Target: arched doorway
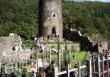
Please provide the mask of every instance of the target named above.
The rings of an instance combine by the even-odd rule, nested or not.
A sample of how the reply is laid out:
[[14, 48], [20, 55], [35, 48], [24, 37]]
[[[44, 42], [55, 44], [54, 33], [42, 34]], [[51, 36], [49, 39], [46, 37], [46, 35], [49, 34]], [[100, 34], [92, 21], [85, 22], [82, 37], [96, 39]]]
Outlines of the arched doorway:
[[52, 36], [53, 34], [56, 35], [56, 28], [54, 26], [52, 29]]

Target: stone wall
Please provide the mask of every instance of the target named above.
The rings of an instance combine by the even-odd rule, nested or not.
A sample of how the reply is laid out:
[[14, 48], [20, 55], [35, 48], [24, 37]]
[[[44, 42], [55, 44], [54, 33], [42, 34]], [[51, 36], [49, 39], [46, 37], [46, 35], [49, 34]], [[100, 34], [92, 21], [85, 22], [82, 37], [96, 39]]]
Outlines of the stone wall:
[[17, 52], [11, 51], [13, 52], [7, 53], [6, 52], [7, 55], [6, 60], [12, 60], [16, 61], [19, 60], [17, 61], [22, 60], [26, 60], [30, 59], [30, 55], [32, 54], [31, 50], [27, 49], [28, 50], [24, 50]]
[[80, 31], [69, 29], [64, 29], [64, 38], [71, 41], [79, 43], [79, 47], [81, 51], [91, 51], [92, 49], [92, 43], [89, 37], [87, 36], [82, 35]]
[[80, 39], [82, 35], [80, 32], [81, 31], [75, 31], [77, 30], [74, 31], [70, 29], [64, 29], [63, 32], [64, 33], [63, 36], [65, 38], [68, 40], [75, 42], [80, 42]]
[[[100, 36], [95, 37], [91, 36], [93, 37], [86, 36], [81, 34], [81, 32], [77, 30], [72, 30], [71, 28], [69, 29], [64, 29], [63, 33], [64, 31], [64, 35], [63, 35], [65, 39], [75, 42], [79, 43], [80, 45], [80, 50], [83, 51], [89, 51], [96, 52], [94, 51], [99, 52], [100, 52], [104, 50], [104, 51], [107, 50], [108, 50], [108, 45], [107, 41], [102, 38], [104, 37], [98, 37]], [[97, 45], [99, 42], [101, 45], [102, 46]]]
[[63, 34], [62, 36], [63, 32], [62, 34], [63, 30], [62, 21], [62, 0], [40, 0], [39, 4], [40, 2], [39, 11], [41, 13], [39, 19], [39, 25], [40, 23], [39, 27], [40, 31], [39, 33], [41, 33], [44, 37], [51, 36], [53, 34], [59, 35], [60, 38], [62, 38]]
[[18, 46], [21, 51], [22, 47], [22, 42], [20, 36], [19, 36], [16, 34], [10, 33], [9, 36], [6, 36], [0, 37], [0, 53], [3, 52], [8, 52], [13, 51], [13, 47], [16, 46]]
[[20, 36], [16, 35], [18, 34], [10, 33], [9, 36], [0, 37], [0, 56], [3, 56], [0, 58], [11, 59], [16, 59], [14, 60], [18, 59], [19, 56], [19, 59], [29, 59], [31, 54], [32, 53], [30, 49], [24, 49], [26, 50], [22, 49], [22, 42]]
[[47, 43], [46, 45], [47, 51], [52, 50], [56, 52], [58, 52], [58, 47], [59, 49], [59, 51], [65, 51], [67, 49], [69, 51], [74, 51], [72, 50], [77, 51], [81, 50], [80, 49], [79, 43], [71, 42], [62, 42], [64, 43], [60, 42], [59, 44], [57, 43]]

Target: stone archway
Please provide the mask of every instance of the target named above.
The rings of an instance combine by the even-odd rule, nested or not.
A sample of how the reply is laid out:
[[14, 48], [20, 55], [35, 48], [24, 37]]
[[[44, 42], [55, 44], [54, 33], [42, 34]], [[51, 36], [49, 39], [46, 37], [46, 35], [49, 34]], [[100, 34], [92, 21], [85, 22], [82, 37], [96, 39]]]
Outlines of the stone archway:
[[54, 26], [52, 29], [52, 36], [53, 34], [56, 35], [56, 28]]

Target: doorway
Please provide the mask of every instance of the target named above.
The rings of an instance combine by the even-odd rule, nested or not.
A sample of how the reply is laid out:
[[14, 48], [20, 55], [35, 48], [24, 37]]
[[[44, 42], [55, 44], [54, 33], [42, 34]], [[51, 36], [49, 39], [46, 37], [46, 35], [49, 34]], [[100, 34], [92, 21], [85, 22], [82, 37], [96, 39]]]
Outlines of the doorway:
[[56, 28], [54, 26], [52, 29], [52, 36], [53, 34], [56, 35]]

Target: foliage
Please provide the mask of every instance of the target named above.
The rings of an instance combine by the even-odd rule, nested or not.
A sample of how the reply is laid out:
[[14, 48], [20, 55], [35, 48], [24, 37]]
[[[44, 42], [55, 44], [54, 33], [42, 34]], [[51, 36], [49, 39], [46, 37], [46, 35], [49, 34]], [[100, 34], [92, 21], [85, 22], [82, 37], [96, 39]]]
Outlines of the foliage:
[[64, 22], [64, 27], [69, 27], [74, 28], [79, 30], [83, 33], [87, 34], [88, 35], [97, 34], [97, 33], [102, 35], [108, 39], [110, 39], [109, 31], [110, 27], [109, 24], [110, 26], [110, 3], [100, 3], [96, 2], [92, 3], [87, 2], [83, 3], [66, 2], [65, 2], [63, 4], [63, 15], [64, 19], [63, 24]]
[[38, 54], [36, 53], [38, 52], [34, 52], [31, 56], [32, 56], [32, 59], [37, 59]]
[[38, 2], [35, 0], [0, 0], [0, 8], [1, 6], [0, 11], [0, 31], [1, 31], [0, 35], [8, 35], [9, 32], [13, 32], [18, 34], [25, 39], [29, 39], [33, 33], [37, 33], [38, 29], [37, 31], [38, 23], [37, 24], [38, 20], [38, 14], [37, 16], [38, 12], [37, 10], [38, 8]]
[[36, 45], [35, 42], [34, 42], [31, 40], [24, 40], [23, 38], [22, 42], [23, 40], [23, 45], [22, 46], [24, 47], [35, 48]]
[[76, 51], [77, 52], [71, 53], [71, 60], [70, 58], [71, 62], [70, 62], [73, 68], [75, 65], [75, 64], [79, 63], [76, 61], [79, 61], [83, 63], [83, 61], [85, 61], [87, 56], [87, 52], [81, 51], [80, 52]]

